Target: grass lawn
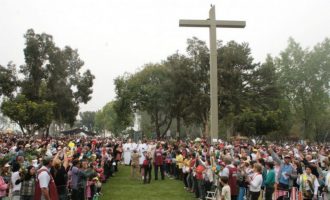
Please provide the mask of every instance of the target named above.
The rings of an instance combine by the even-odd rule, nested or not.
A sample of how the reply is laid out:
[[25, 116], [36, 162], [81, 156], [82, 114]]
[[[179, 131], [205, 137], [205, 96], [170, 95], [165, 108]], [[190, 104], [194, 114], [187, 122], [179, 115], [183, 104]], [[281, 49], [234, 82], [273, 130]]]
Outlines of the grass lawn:
[[[102, 187], [102, 192], [103, 194], [100, 199], [103, 200], [194, 200], [194, 194], [188, 192], [184, 190], [184, 186], [183, 182], [176, 180], [170, 180], [169, 178], [165, 178], [165, 180], [159, 180], [155, 181], [153, 177], [150, 184], [142, 184], [142, 180], [132, 180], [130, 177], [130, 167], [124, 166], [120, 166], [119, 170], [120, 171], [116, 173], [115, 177], [111, 177]], [[152, 171], [152, 177], [154, 175], [154, 171]]]

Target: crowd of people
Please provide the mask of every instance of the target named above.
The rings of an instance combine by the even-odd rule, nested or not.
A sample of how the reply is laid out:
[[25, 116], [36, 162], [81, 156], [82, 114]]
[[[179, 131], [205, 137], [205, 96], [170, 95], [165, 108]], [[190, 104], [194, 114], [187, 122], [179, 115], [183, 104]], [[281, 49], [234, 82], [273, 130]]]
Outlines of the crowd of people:
[[162, 180], [166, 177], [182, 181], [187, 192], [194, 193], [196, 198], [201, 199], [241, 200], [246, 199], [256, 200], [261, 199], [269, 200], [278, 199], [306, 200], [313, 199], [319, 199], [330, 200], [330, 173], [329, 169], [330, 165], [330, 146], [318, 144], [295, 143], [285, 144], [269, 144], [259, 145], [252, 142], [244, 142], [237, 140], [230, 142], [225, 142], [220, 140], [211, 145], [204, 140], [188, 141], [177, 140], [175, 141], [145, 141], [136, 143], [129, 141], [123, 145], [123, 150], [124, 164], [131, 165], [132, 177], [138, 176], [140, 172], [143, 183], [150, 183], [152, 174], [152, 167], [154, 167], [154, 179], [158, 180], [160, 171], [160, 176]]
[[314, 199], [324, 199], [328, 200], [330, 188], [330, 147], [325, 144], [315, 144], [297, 143], [260, 145], [255, 143], [235, 140], [231, 142], [219, 141], [210, 144], [204, 140], [144, 140], [136, 143], [128, 139], [77, 137], [69, 136], [53, 138], [38, 138], [34, 136], [22, 136], [1, 134], [0, 139], [0, 199], [22, 199], [83, 200], [96, 200], [102, 193], [102, 185], [117, 172], [120, 164], [131, 166], [131, 178], [141, 180], [141, 184], [147, 184], [153, 181], [161, 181], [167, 178], [182, 181], [183, 187], [186, 191], [194, 194], [197, 199], [241, 200], [246, 199], [256, 200], [261, 199], [269, 200], [276, 199], [299, 199], [303, 200]]
[[104, 139], [64, 136], [66, 137], [48, 138], [41, 139], [36, 137], [13, 135], [7, 135], [1, 134], [0, 139], [0, 199], [27, 200], [37, 200], [41, 199], [52, 200], [96, 200], [101, 194], [101, 186], [118, 171], [118, 163], [122, 158], [121, 141], [108, 138]]

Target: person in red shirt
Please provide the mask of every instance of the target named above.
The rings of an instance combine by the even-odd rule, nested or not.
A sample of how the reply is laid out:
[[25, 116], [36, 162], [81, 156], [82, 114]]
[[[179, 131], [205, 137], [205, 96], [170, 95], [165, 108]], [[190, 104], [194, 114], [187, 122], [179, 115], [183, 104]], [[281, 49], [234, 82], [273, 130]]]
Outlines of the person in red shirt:
[[205, 197], [205, 189], [204, 182], [203, 173], [205, 169], [205, 167], [199, 159], [197, 159], [196, 162], [196, 167], [197, 165], [196, 170], [195, 168], [197, 182], [198, 192], [199, 199], [204, 199]]
[[161, 177], [162, 180], [164, 180], [164, 176], [163, 159], [163, 154], [162, 147], [159, 145], [157, 145], [156, 148], [154, 155], [154, 161], [155, 171], [154, 169], [155, 173], [155, 180], [158, 180], [158, 169], [160, 169]]

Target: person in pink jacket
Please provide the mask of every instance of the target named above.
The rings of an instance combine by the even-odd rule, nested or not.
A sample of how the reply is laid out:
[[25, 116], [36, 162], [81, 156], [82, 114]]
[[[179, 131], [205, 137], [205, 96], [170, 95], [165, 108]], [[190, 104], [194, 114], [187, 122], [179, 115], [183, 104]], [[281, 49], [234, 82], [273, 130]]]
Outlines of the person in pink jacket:
[[7, 196], [7, 193], [8, 185], [4, 180], [2, 176], [0, 176], [0, 199], [2, 199], [2, 198]]

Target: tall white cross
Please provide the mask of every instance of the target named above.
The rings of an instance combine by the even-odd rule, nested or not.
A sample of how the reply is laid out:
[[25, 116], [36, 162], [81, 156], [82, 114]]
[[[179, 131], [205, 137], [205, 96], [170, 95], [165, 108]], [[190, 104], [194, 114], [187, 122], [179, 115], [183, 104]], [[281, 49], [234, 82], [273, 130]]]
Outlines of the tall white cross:
[[211, 141], [214, 139], [218, 139], [218, 89], [217, 66], [217, 54], [216, 31], [216, 27], [229, 28], [244, 28], [247, 23], [244, 21], [234, 21], [216, 20], [215, 13], [215, 6], [212, 6], [209, 12], [209, 19], [205, 20], [179, 20], [179, 26], [184, 27], [209, 27], [210, 31], [210, 89], [211, 97], [210, 116], [211, 130], [210, 128]]

